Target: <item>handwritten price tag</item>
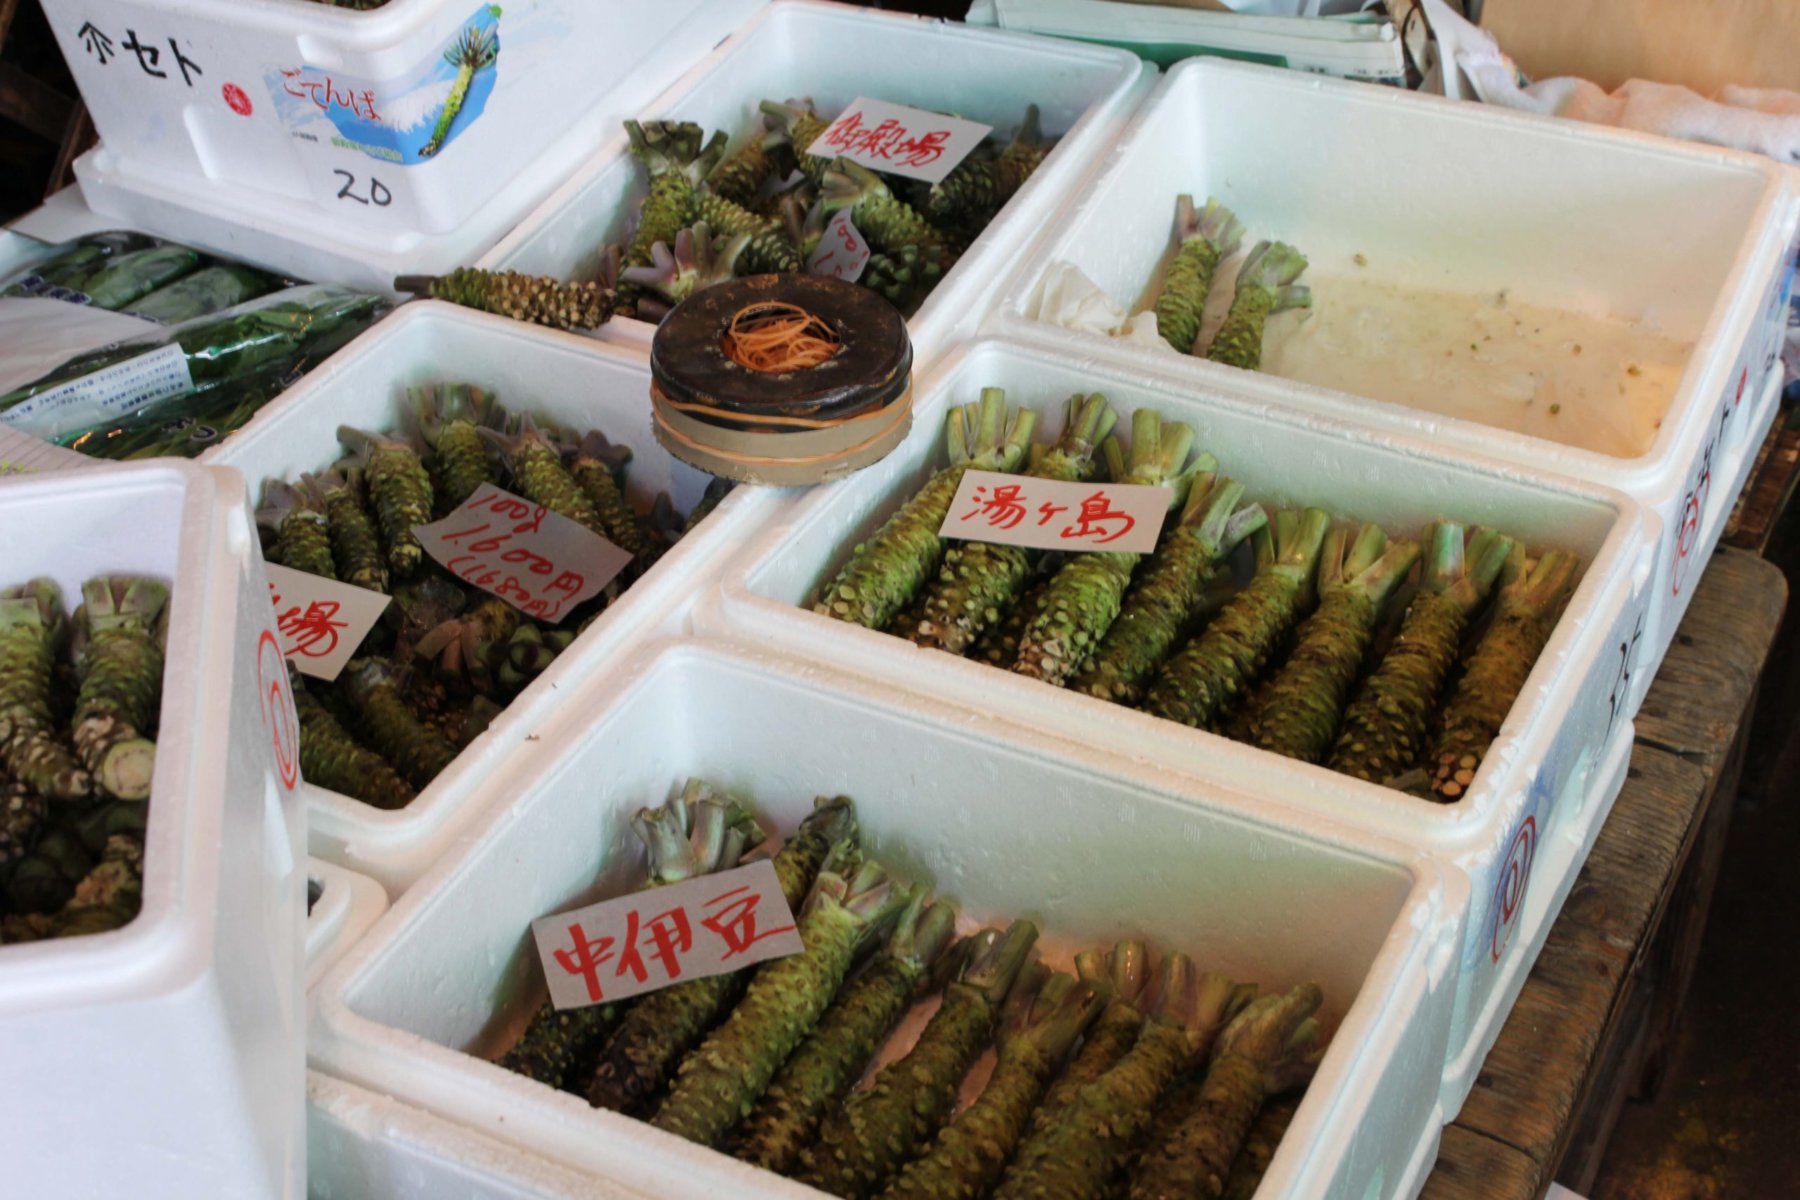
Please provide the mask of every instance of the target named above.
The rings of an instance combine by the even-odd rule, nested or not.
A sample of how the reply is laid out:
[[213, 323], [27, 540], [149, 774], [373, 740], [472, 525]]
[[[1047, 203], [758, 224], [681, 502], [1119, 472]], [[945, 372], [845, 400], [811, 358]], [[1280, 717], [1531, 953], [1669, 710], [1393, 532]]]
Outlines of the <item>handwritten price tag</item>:
[[303, 674], [328, 681], [336, 678], [391, 601], [389, 596], [275, 564], [265, 565], [276, 616], [281, 653]]
[[555, 1008], [581, 1007], [652, 991], [683, 980], [728, 973], [758, 962], [802, 952], [803, 945], [771, 861], [764, 859], [736, 869], [638, 893], [533, 921], [532, 930]]
[[807, 268], [810, 273], [833, 276], [846, 282], [854, 282], [859, 279], [873, 252], [852, 222], [849, 209], [841, 209], [833, 215], [824, 228], [819, 244], [807, 261]]
[[426, 552], [458, 578], [509, 602], [529, 616], [552, 622], [597, 593], [631, 560], [631, 554], [568, 518], [491, 485], [482, 485], [462, 507], [440, 521], [413, 529]]
[[937, 184], [986, 138], [993, 127], [897, 104], [859, 97], [806, 148], [809, 154], [829, 158], [846, 157], [870, 169]]
[[1171, 500], [1171, 488], [1109, 483], [1075, 483], [972, 470], [966, 472], [939, 533], [944, 537], [1041, 549], [1152, 553]]

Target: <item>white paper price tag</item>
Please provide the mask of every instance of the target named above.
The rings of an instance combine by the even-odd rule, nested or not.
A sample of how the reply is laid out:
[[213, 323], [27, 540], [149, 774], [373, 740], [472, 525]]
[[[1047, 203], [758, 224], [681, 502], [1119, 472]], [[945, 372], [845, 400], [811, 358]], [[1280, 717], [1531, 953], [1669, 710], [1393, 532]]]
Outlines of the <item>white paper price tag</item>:
[[631, 554], [572, 520], [487, 483], [477, 490], [465, 504], [442, 520], [413, 529], [425, 550], [455, 576], [512, 604], [526, 614], [552, 623], [560, 619], [583, 601], [595, 595], [631, 561]]
[[849, 209], [840, 209], [827, 222], [817, 247], [807, 260], [807, 268], [810, 273], [833, 276], [846, 282], [857, 282], [873, 252], [852, 222]]
[[846, 157], [870, 169], [937, 184], [991, 133], [991, 126], [860, 96], [806, 148], [807, 153], [826, 158]]
[[1151, 553], [1154, 549], [1171, 500], [1171, 488], [1121, 484], [1067, 482], [975, 470], [966, 472], [939, 532], [944, 537], [1041, 549]]
[[736, 869], [644, 891], [534, 921], [531, 927], [555, 1008], [580, 1007], [629, 997], [689, 979], [728, 973], [758, 962], [802, 952], [803, 945], [771, 861], [764, 859]]
[[302, 674], [329, 681], [335, 679], [389, 604], [390, 596], [274, 564], [265, 565], [277, 618], [276, 627], [282, 653]]

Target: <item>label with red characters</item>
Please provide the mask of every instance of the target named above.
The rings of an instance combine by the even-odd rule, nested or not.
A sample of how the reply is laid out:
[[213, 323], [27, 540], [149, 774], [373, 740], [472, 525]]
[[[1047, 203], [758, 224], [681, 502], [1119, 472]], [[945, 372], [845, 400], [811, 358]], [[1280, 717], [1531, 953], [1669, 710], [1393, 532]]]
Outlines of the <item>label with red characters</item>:
[[966, 472], [939, 533], [947, 538], [1068, 551], [1109, 551], [1144, 554], [1154, 551], [1171, 499], [1171, 488], [1111, 483], [1067, 482], [973, 470]]
[[391, 601], [387, 595], [274, 564], [265, 564], [282, 653], [302, 674], [329, 681], [335, 679]]
[[560, 1010], [627, 998], [685, 980], [733, 972], [751, 964], [802, 952], [803, 945], [771, 860], [765, 859], [732, 870], [640, 892], [534, 921], [531, 927], [554, 1006]]
[[849, 209], [841, 209], [832, 216], [825, 226], [817, 247], [808, 258], [806, 265], [809, 273], [832, 276], [846, 282], [857, 282], [872, 254], [871, 249], [852, 222]]
[[857, 97], [829, 127], [805, 148], [809, 154], [830, 159], [846, 157], [870, 170], [938, 183], [991, 133], [991, 126], [865, 97]]

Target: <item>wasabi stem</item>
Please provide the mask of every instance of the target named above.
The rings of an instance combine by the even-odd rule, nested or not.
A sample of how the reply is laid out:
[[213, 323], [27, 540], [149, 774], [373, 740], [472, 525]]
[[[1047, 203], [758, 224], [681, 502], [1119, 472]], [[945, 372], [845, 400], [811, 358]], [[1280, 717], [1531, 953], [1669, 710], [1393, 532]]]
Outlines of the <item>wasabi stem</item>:
[[1321, 549], [1331, 523], [1330, 515], [1319, 509], [1277, 512], [1271, 528], [1256, 533], [1259, 564], [1253, 581], [1233, 597], [1205, 629], [1164, 665], [1145, 695], [1144, 709], [1152, 714], [1193, 727], [1213, 729], [1238, 708], [1282, 640], [1311, 602]]
[[1158, 1004], [1130, 1051], [1100, 1078], [1082, 1087], [1075, 1099], [1048, 1121], [1041, 1120], [1022, 1147], [995, 1194], [996, 1200], [1073, 1200], [1102, 1194], [1154, 1117], [1159, 1099], [1183, 1070], [1204, 1058], [1242, 992], [1228, 979], [1214, 975], [1197, 976], [1188, 957], [1175, 953], [1164, 961]]
[[50, 700], [57, 651], [67, 631], [59, 592], [53, 580], [39, 579], [0, 591], [0, 759], [9, 774], [48, 800], [65, 801], [83, 799], [92, 791], [92, 779], [58, 738]]
[[76, 657], [80, 683], [71, 730], [73, 745], [95, 783], [107, 794], [122, 800], [145, 800], [150, 794], [156, 751], [152, 737], [162, 691], [164, 655], [160, 630], [169, 596], [167, 587], [156, 580], [119, 576], [91, 580], [83, 585], [84, 604], [78, 615], [77, 639], [80, 649]]
[[809, 100], [790, 101], [786, 103], [764, 100], [760, 106], [761, 112], [778, 123], [794, 154], [798, 165], [814, 187], [822, 186], [825, 174], [832, 164], [832, 159], [807, 152], [813, 141], [829, 127], [830, 123], [817, 115]]
[[849, 559], [823, 589], [813, 611], [873, 629], [884, 629], [914, 598], [944, 557], [944, 543], [938, 532], [967, 470], [1014, 472], [1023, 460], [1036, 423], [1036, 413], [1007, 405], [1002, 388], [983, 388], [979, 401], [952, 409], [945, 426], [949, 465], [940, 469], [870, 537], [856, 546]]
[[1232, 733], [1268, 751], [1309, 762], [1320, 762], [1331, 746], [1344, 705], [1371, 640], [1382, 608], [1420, 556], [1421, 546], [1412, 540], [1389, 544], [1383, 530], [1368, 523], [1351, 542], [1344, 530], [1328, 537], [1319, 572], [1320, 607], [1297, 631], [1295, 648], [1282, 668], [1262, 687]]
[[683, 1062], [669, 1094], [651, 1121], [656, 1127], [705, 1145], [712, 1145], [748, 1113], [783, 1063], [824, 1013], [862, 948], [875, 940], [914, 896], [911, 890], [896, 886], [877, 863], [865, 862], [849, 879], [829, 871], [821, 872], [798, 921], [803, 953], [771, 961], [758, 970], [731, 1016]]
[[[750, 980], [750, 971], [692, 979], [642, 997], [604, 1046], [586, 1092], [592, 1105], [637, 1114], [672, 1076], [681, 1060], [736, 1003]], [[818, 798], [814, 810], [774, 858], [774, 866], [790, 909], [797, 909], [822, 869], [834, 861], [843, 867], [856, 846], [857, 829], [853, 805], [848, 797]]]
[[1025, 969], [1038, 933], [1030, 922], [1015, 922], [1003, 936], [991, 929], [980, 933], [959, 979], [946, 985], [941, 1004], [907, 1055], [883, 1068], [868, 1090], [852, 1094], [843, 1108], [826, 1121], [816, 1142], [804, 1152], [796, 1179], [846, 1200], [870, 1200], [949, 1118], [961, 1079], [992, 1036], [1007, 994]]
[[1317, 1035], [1316, 1025], [1310, 1026], [1310, 1036], [1302, 1030], [1323, 1001], [1317, 984], [1302, 984], [1284, 995], [1263, 997], [1253, 1002], [1226, 1027], [1207, 1073], [1197, 1109], [1168, 1142], [1148, 1150], [1129, 1191], [1131, 1200], [1184, 1200], [1196, 1196], [1216, 1198], [1223, 1193], [1230, 1169], [1265, 1096], [1265, 1080], [1295, 1048], [1296, 1036], [1307, 1050]]
[[[927, 592], [925, 615], [911, 639], [917, 644], [962, 655], [988, 627], [999, 621], [1029, 578], [1036, 554], [1021, 547], [969, 541], [947, 548], [938, 576]], [[1096, 471], [1095, 454], [1116, 423], [1117, 415], [1103, 395], [1073, 396], [1068, 402], [1064, 429], [1057, 442], [1023, 473], [1031, 477], [1074, 481], [1092, 478]]]
[[1308, 265], [1305, 257], [1289, 245], [1264, 241], [1254, 247], [1239, 270], [1233, 302], [1226, 318], [1207, 351], [1208, 360], [1253, 371], [1260, 366], [1265, 323], [1268, 315], [1291, 308], [1311, 306], [1310, 290], [1293, 283]]
[[1177, 197], [1175, 224], [1176, 252], [1166, 272], [1163, 287], [1154, 305], [1159, 335], [1178, 352], [1189, 355], [1194, 349], [1213, 276], [1220, 262], [1236, 251], [1245, 230], [1241, 221], [1215, 198], [1209, 197], [1202, 211], [1196, 213], [1190, 195], [1183, 194]]
[[1580, 563], [1578, 555], [1549, 550], [1528, 571], [1523, 544], [1515, 544], [1504, 571], [1495, 618], [1480, 640], [1446, 706], [1442, 727], [1426, 759], [1435, 799], [1453, 803], [1466, 792], [1551, 633], [1575, 580]]
[[981, 1094], [942, 1132], [925, 1155], [912, 1161], [882, 1194], [883, 1200], [981, 1200], [999, 1179], [1025, 1131], [1035, 1105], [1074, 1044], [1106, 1004], [1111, 990], [1039, 967], [1042, 987], [1028, 987], [1022, 982], [1008, 1002], [1008, 1012], [997, 1035], [998, 1053], [995, 1068]]
[[1345, 713], [1342, 728], [1327, 764], [1334, 770], [1382, 784], [1410, 769], [1418, 761], [1443, 686], [1456, 659], [1469, 616], [1487, 595], [1510, 554], [1511, 541], [1486, 530], [1467, 538], [1462, 525], [1444, 520], [1429, 527], [1424, 538], [1427, 551], [1421, 590], [1408, 607], [1398, 635]]
[[434, 661], [441, 678], [472, 687], [485, 695], [496, 691], [496, 675], [502, 648], [517, 631], [524, 619], [519, 610], [506, 601], [491, 596], [483, 599], [458, 617], [445, 621], [429, 631], [414, 644], [413, 653], [419, 660]]
[[1051, 1087], [1036, 1112], [1035, 1122], [1040, 1125], [1055, 1119], [1058, 1113], [1074, 1100], [1084, 1086], [1100, 1078], [1127, 1054], [1142, 1030], [1150, 998], [1151, 970], [1146, 944], [1133, 940], [1118, 942], [1108, 953], [1089, 951], [1076, 956], [1077, 973], [1083, 981], [1108, 990], [1109, 998], [1071, 1063]]
[[1141, 701], [1148, 683], [1182, 636], [1197, 624], [1209, 586], [1237, 545], [1266, 526], [1268, 517], [1260, 505], [1237, 506], [1245, 488], [1240, 483], [1205, 472], [1194, 479], [1180, 522], [1141, 570], [1123, 599], [1122, 610], [1071, 687], [1099, 698], [1133, 706]]
[[[1013, 671], [1060, 687], [1085, 666], [1120, 613], [1124, 595], [1143, 555], [1096, 550], [1072, 555], [1052, 579], [1045, 597], [1043, 611], [1025, 627]], [[1131, 448], [1121, 481], [1133, 485], [1169, 487], [1171, 507], [1181, 506], [1193, 477], [1186, 464], [1196, 436], [1190, 425], [1164, 421], [1157, 413], [1146, 408], [1134, 412]], [[1194, 471], [1210, 471], [1217, 465], [1211, 454], [1201, 454]]]
[[955, 906], [941, 902], [925, 907], [927, 893], [917, 888], [906, 909], [901, 913], [882, 953], [835, 999], [814, 1028], [788, 1058], [729, 1141], [728, 1148], [735, 1157], [772, 1171], [787, 1173], [813, 1138], [821, 1121], [839, 1106], [884, 1038], [929, 984], [932, 971], [954, 939]]

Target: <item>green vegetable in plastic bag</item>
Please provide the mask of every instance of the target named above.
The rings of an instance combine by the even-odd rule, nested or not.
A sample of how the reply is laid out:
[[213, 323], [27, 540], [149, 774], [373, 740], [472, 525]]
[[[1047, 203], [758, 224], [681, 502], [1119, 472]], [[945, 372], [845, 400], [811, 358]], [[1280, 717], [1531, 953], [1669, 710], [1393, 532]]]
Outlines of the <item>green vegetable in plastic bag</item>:
[[167, 244], [110, 258], [78, 284], [71, 284], [72, 289], [86, 293], [92, 306], [110, 311], [118, 311], [163, 286], [194, 272], [199, 266], [201, 258], [197, 251], [182, 246]]
[[148, 294], [130, 305], [127, 314], [167, 325], [174, 325], [222, 310], [266, 294], [278, 286], [278, 281], [263, 272], [237, 264], [217, 264], [194, 272]]

